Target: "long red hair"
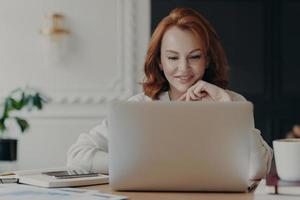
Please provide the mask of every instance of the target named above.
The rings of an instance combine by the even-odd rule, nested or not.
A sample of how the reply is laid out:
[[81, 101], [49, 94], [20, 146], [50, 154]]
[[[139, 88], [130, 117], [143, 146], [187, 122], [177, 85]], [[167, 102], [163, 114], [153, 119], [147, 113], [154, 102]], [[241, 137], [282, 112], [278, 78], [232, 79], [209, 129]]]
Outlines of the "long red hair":
[[145, 60], [144, 68], [145, 76], [143, 83], [142, 82], [144, 93], [154, 100], [158, 100], [161, 93], [169, 90], [169, 84], [163, 72], [159, 69], [160, 59], [161, 42], [164, 34], [171, 26], [176, 26], [185, 30], [189, 30], [198, 37], [200, 37], [203, 43], [204, 53], [209, 58], [209, 65], [204, 74], [203, 80], [216, 85], [224, 89], [227, 89], [229, 76], [228, 74], [229, 68], [226, 56], [220, 41], [220, 39], [214, 29], [202, 15], [192, 9], [186, 8], [176, 8], [170, 12], [170, 14], [163, 19], [158, 25], [152, 35], [149, 45]]

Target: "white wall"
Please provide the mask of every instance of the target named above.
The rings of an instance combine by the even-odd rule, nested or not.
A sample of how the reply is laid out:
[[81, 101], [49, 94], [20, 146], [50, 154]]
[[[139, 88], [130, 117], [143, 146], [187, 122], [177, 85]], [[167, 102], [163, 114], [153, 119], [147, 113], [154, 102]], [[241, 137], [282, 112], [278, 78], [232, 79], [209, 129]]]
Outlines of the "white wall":
[[[112, 99], [124, 99], [139, 91], [138, 83], [141, 79], [144, 57], [150, 34], [150, 0], [28, 0], [24, 1], [16, 0], [0, 0], [0, 96], [6, 95], [13, 88], [27, 85], [39, 89], [51, 98], [52, 102], [41, 112], [28, 115], [31, 128], [29, 132], [19, 138], [18, 165], [20, 169], [60, 166], [65, 164], [66, 152], [69, 146], [73, 143], [82, 131], [86, 131], [99, 122], [105, 117], [105, 104]], [[66, 53], [63, 59], [56, 61], [55, 52], [49, 45], [48, 37], [40, 34], [39, 30], [48, 25], [47, 20], [44, 16], [53, 12], [62, 13], [65, 17], [64, 24], [72, 33], [66, 38]]]

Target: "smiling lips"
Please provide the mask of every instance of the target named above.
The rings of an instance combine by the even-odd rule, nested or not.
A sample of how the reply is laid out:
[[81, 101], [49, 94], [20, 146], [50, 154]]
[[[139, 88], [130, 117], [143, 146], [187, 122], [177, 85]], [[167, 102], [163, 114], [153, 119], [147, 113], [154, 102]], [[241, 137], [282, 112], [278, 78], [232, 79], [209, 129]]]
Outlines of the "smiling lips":
[[189, 82], [193, 79], [193, 75], [188, 75], [184, 76], [175, 76], [175, 77], [180, 83], [184, 84]]

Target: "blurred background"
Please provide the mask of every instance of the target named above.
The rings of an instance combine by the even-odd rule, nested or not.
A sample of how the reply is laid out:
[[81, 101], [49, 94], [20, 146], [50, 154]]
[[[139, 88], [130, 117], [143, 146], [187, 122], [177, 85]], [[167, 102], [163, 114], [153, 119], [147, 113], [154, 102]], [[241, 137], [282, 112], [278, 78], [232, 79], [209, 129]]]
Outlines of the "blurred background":
[[202, 13], [211, 23], [219, 34], [228, 57], [231, 69], [230, 89], [241, 94], [254, 103], [256, 128], [260, 129], [265, 140], [271, 145], [272, 140], [285, 137], [300, 120], [300, 81], [298, 77], [300, 70], [297, 52], [300, 42], [300, 29], [297, 25], [300, 18], [300, 2], [295, 0], [172, 0], [30, 0], [23, 1], [12, 0], [0, 0], [0, 96], [4, 97], [13, 89], [20, 87], [29, 87], [37, 89], [50, 98], [51, 102], [40, 112], [24, 113], [31, 126], [27, 133], [21, 134], [12, 126], [9, 130], [9, 136], [18, 139], [18, 150], [17, 169], [25, 169], [64, 166], [66, 161], [66, 153], [70, 145], [74, 143], [79, 135], [102, 121], [106, 113], [106, 103], [115, 99], [124, 99], [141, 91], [139, 83], [142, 79], [144, 58], [150, 36], [159, 21], [175, 7], [190, 7]]
[[283, 138], [292, 130], [293, 126], [300, 123], [300, 64], [298, 50], [300, 43], [300, 27], [297, 25], [300, 18], [300, 1], [292, 0], [233, 0], [229, 1], [225, 0], [166, 0], [162, 1], [158, 0], [151, 0], [151, 30], [153, 30], [159, 21], [171, 10], [175, 7], [191, 7], [198, 11], [207, 18], [216, 30], [220, 37], [229, 61], [230, 67], [230, 82], [229, 89], [238, 92], [254, 103], [256, 128], [260, 129], [265, 140], [271, 145], [273, 139]]

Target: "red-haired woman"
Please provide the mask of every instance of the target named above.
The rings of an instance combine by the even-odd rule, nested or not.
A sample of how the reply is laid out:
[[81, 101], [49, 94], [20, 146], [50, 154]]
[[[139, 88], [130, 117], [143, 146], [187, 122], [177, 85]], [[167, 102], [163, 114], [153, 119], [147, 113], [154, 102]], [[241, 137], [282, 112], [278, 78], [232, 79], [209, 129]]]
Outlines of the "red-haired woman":
[[[197, 12], [191, 9], [183, 8], [176, 8], [166, 17], [159, 23], [152, 36], [146, 56], [144, 68], [145, 74], [145, 78], [143, 82], [143, 88], [144, 92], [130, 98], [129, 101], [151, 101], [155, 100], [164, 101], [174, 101], [178, 100], [185, 101], [245, 101], [245, 98], [234, 92], [227, 90], [228, 80], [228, 63], [218, 35], [208, 21]], [[68, 167], [78, 169], [98, 171], [102, 173], [108, 173], [107, 146], [107, 120], [104, 120], [101, 125], [97, 126], [88, 133], [81, 134], [78, 140], [70, 149], [68, 153]], [[270, 168], [272, 156], [272, 150], [266, 143], [261, 136], [259, 130], [253, 128], [253, 138], [251, 144], [251, 163], [250, 167], [249, 178], [254, 179], [262, 178], [266, 175]]]

